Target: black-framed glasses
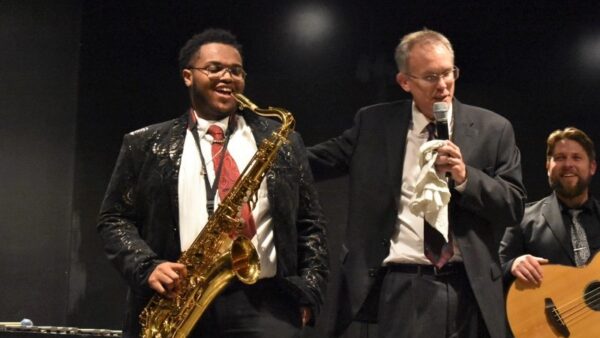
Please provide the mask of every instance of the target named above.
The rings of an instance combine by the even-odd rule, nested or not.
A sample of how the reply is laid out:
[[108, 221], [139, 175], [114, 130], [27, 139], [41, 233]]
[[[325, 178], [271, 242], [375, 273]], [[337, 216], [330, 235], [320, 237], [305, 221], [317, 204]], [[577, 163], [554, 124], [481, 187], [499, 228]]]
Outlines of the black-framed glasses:
[[440, 74], [433, 73], [420, 77], [415, 76], [407, 73], [406, 75], [411, 78], [414, 79], [422, 80], [432, 85], [439, 83], [440, 79], [447, 81], [454, 81], [458, 79], [460, 73], [458, 67], [454, 66], [453, 68], [446, 71]]
[[228, 67], [218, 63], [214, 63], [204, 67], [194, 67], [190, 66], [186, 68], [200, 71], [212, 79], [217, 79], [222, 77], [227, 71], [234, 78], [240, 79], [244, 79], [248, 75], [245, 71], [242, 66], [234, 66]]

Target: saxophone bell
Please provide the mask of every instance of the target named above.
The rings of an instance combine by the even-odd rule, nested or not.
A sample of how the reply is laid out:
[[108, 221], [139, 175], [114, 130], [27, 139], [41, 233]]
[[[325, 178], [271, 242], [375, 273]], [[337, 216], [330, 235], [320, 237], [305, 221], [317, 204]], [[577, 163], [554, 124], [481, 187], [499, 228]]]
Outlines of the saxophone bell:
[[252, 243], [249, 239], [243, 236], [238, 236], [233, 242], [231, 248], [231, 268], [233, 272], [240, 281], [245, 284], [254, 284], [258, 279], [260, 272], [260, 263], [257, 252]]

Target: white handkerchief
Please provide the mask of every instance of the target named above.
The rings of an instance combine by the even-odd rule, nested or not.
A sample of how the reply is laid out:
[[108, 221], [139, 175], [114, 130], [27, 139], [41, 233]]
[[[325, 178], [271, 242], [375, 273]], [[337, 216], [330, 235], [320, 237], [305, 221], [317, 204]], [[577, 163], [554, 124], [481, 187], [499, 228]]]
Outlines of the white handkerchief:
[[431, 140], [420, 146], [419, 153], [419, 162], [420, 170], [415, 187], [415, 192], [409, 203], [409, 208], [411, 212], [418, 216], [422, 216], [430, 224], [443, 235], [446, 241], [448, 241], [448, 221], [447, 217], [439, 217], [440, 214], [446, 215], [446, 212], [442, 213], [447, 207], [451, 196], [446, 178], [437, 174], [434, 164], [437, 158], [437, 153], [436, 149], [445, 144], [445, 140]]

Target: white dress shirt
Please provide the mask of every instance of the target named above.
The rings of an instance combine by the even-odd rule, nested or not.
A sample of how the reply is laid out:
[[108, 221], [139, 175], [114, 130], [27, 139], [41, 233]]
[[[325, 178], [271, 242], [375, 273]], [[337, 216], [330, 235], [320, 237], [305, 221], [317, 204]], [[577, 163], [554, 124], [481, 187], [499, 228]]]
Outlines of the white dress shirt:
[[[394, 231], [391, 239], [389, 255], [383, 260], [383, 266], [389, 263], [420, 264], [432, 265], [424, 253], [424, 221], [423, 217], [413, 214], [408, 207], [410, 199], [414, 196], [416, 181], [420, 171], [419, 164], [419, 147], [427, 141], [428, 135], [426, 127], [430, 122], [418, 109], [413, 101], [412, 110], [412, 118], [408, 129], [402, 179], [401, 194], [399, 200], [398, 213]], [[449, 131], [451, 137], [453, 121], [452, 105], [448, 111]], [[454, 256], [451, 261], [456, 261], [461, 260], [458, 248], [454, 244]], [[438, 216], [448, 218], [447, 208]]]
[[[179, 224], [181, 251], [187, 250], [207, 222], [208, 218], [206, 203], [207, 196], [200, 155], [191, 130], [187, 130], [183, 151], [178, 181], [179, 213]], [[272, 219], [268, 211], [269, 207], [266, 180], [263, 180], [257, 193], [257, 201], [256, 206], [251, 212], [256, 225], [257, 231], [252, 241], [257, 250], [261, 266], [260, 278], [274, 277], [276, 270], [276, 253], [272, 223]], [[256, 142], [250, 128], [246, 123], [243, 117], [238, 115], [236, 127], [230, 138], [227, 148], [237, 165], [241, 174], [257, 150]], [[213, 124], [220, 126], [223, 130], [227, 130], [229, 118], [218, 121], [209, 121], [199, 118], [196, 114], [197, 122], [197, 130], [204, 159], [207, 167], [206, 172], [210, 185], [214, 184], [215, 173], [211, 147], [212, 136], [207, 133], [208, 128]], [[215, 210], [220, 202], [217, 192], [215, 198]]]

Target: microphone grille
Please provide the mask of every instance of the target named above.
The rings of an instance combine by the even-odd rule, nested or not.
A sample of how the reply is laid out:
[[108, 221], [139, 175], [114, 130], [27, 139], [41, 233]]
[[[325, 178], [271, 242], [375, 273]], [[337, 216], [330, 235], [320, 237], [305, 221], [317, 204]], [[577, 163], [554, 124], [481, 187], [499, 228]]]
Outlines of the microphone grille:
[[447, 122], [447, 113], [449, 109], [449, 105], [445, 102], [435, 102], [433, 105], [433, 113], [436, 120], [442, 122]]
[[448, 105], [446, 102], [435, 102], [433, 105], [433, 111], [436, 112], [446, 112], [449, 110], [449, 106]]

